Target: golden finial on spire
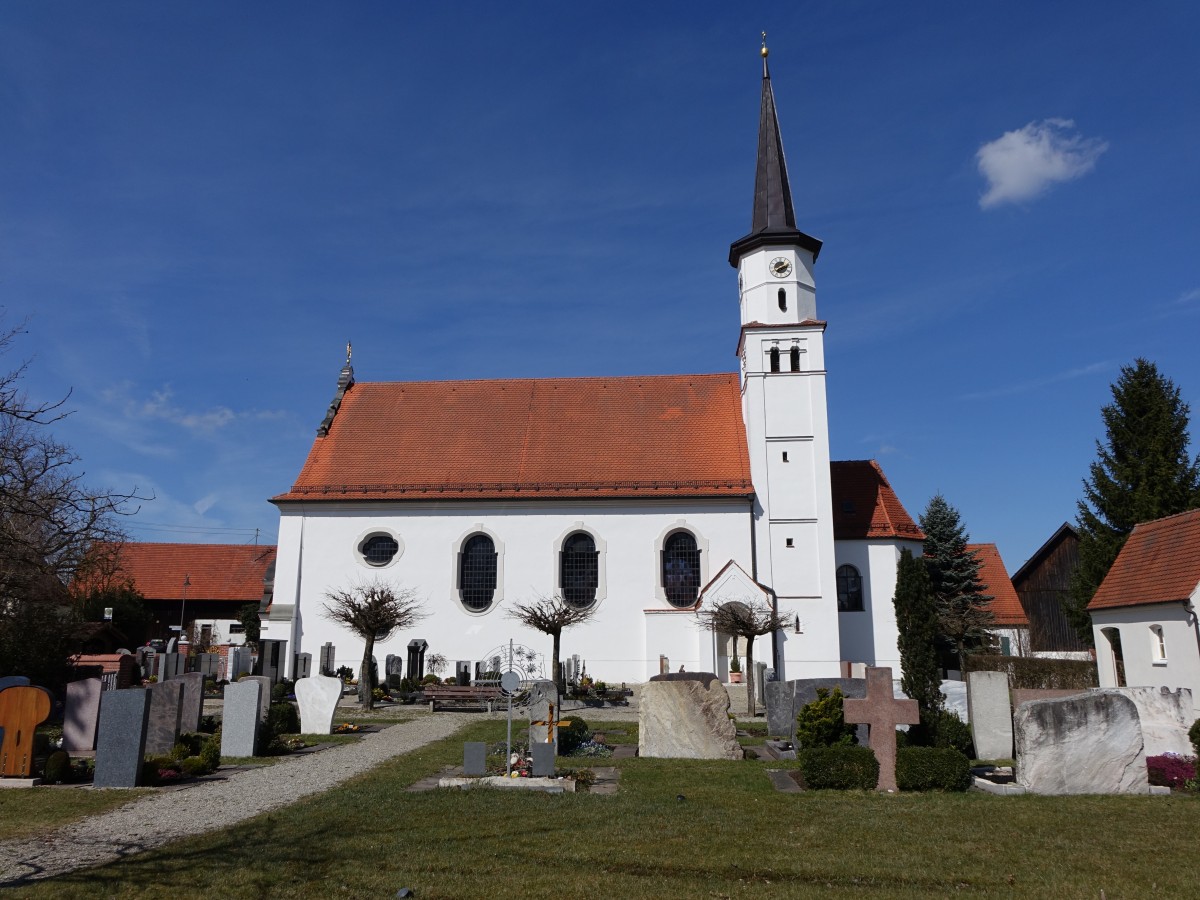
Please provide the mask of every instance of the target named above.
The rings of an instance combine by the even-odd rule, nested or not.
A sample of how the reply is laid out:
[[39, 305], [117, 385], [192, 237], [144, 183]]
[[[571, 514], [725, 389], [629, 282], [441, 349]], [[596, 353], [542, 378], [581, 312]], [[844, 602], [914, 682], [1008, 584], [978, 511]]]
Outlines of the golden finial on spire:
[[766, 31], [761, 32], [762, 38], [761, 56], [765, 59], [768, 56], [769, 52], [766, 41], [767, 34]]
[[348, 340], [346, 347], [346, 364], [350, 366], [352, 354], [352, 343]]

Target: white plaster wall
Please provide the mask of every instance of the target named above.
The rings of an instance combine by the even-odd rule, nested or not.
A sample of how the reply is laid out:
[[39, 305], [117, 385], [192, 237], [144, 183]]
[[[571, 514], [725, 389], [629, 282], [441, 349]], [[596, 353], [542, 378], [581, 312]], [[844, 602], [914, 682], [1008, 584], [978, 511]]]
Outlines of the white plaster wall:
[[907, 547], [917, 558], [922, 555], [922, 547], [919, 542], [882, 540], [851, 541], [843, 540], [835, 543], [837, 567], [846, 564], [855, 566], [863, 577], [864, 607], [862, 612], [839, 612], [842, 655], [848, 661], [891, 667], [896, 674], [901, 670], [894, 602], [897, 568], [901, 551]]
[[[1098, 610], [1091, 612], [1100, 687], [1116, 687], [1116, 675], [1110, 643], [1101, 631], [1107, 627], [1114, 627], [1120, 630], [1127, 687], [1167, 687], [1172, 690], [1186, 688], [1191, 690], [1196, 712], [1200, 716], [1200, 656], [1195, 629], [1181, 603], [1172, 603]], [[1167, 655], [1166, 661], [1157, 662], [1152, 651], [1151, 625], [1162, 626]]]
[[[747, 254], [739, 261], [739, 282], [741, 286], [741, 309], [743, 322], [757, 321], [766, 324], [780, 324], [793, 323], [816, 317], [815, 283], [813, 275], [814, 260], [811, 253], [798, 247], [764, 247]], [[769, 261], [782, 256], [792, 261], [793, 269], [787, 278], [779, 279], [768, 272]], [[788, 309], [782, 312], [778, 305], [778, 290], [782, 287], [787, 291]]]
[[[750, 570], [750, 513], [748, 501], [594, 501], [586, 504], [563, 501], [531, 501], [447, 504], [286, 504], [282, 509], [274, 596], [277, 603], [297, 603], [291, 633], [278, 633], [277, 622], [264, 623], [264, 637], [288, 640], [290, 652], [311, 652], [315, 660], [326, 640], [336, 645], [336, 665], [359, 665], [363, 642], [320, 614], [324, 591], [379, 576], [416, 590], [431, 615], [419, 625], [375, 645], [380, 665], [389, 652], [405, 657], [408, 640], [421, 637], [429, 642], [428, 653], [441, 652], [451, 660], [476, 660], [511, 638], [550, 657], [551, 638], [523, 627], [505, 615], [512, 603], [556, 592], [561, 537], [577, 528], [588, 531], [604, 542], [603, 575], [606, 596], [598, 602], [594, 621], [563, 633], [562, 657], [579, 654], [594, 677], [611, 682], [639, 682], [658, 672], [658, 654], [666, 653], [675, 665], [702, 662], [699, 636], [690, 615], [658, 616], [650, 627], [645, 610], [671, 610], [662, 597], [660, 582], [662, 541], [675, 527], [691, 530], [701, 547], [701, 584], [705, 583], [731, 558]], [[461, 540], [480, 529], [492, 535], [501, 558], [497, 599], [486, 613], [467, 612], [454, 587]], [[364, 534], [377, 529], [389, 531], [399, 538], [403, 549], [390, 566], [380, 569], [362, 563], [356, 549]]]

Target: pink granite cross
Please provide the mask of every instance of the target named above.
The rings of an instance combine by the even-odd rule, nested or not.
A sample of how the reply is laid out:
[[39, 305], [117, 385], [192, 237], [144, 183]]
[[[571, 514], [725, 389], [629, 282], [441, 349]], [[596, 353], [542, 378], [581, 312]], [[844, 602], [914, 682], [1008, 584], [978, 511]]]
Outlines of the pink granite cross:
[[879, 774], [877, 790], [893, 792], [897, 790], [895, 771], [896, 757], [896, 725], [901, 724], [916, 724], [920, 722], [918, 706], [916, 700], [903, 700], [894, 698], [891, 667], [867, 667], [867, 690], [865, 699], [848, 699], [844, 701], [844, 718], [847, 723], [868, 725], [869, 744], [879, 763]]

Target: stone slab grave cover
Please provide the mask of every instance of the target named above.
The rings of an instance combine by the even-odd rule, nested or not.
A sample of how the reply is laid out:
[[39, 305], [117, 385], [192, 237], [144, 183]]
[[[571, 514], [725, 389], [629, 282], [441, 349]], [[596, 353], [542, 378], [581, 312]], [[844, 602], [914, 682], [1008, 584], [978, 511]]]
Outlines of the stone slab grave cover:
[[66, 687], [63, 727], [62, 749], [69, 752], [76, 751], [90, 751], [95, 750], [102, 689], [101, 678], [86, 678], [69, 683]]
[[840, 678], [816, 678], [812, 679], [799, 679], [781, 682], [767, 682], [766, 695], [768, 730], [769, 735], [795, 740], [796, 718], [802, 708], [817, 699], [817, 688], [831, 689], [836, 686], [840, 688], [846, 698], [862, 698], [866, 696], [866, 679]]
[[1032, 793], [1056, 795], [1070, 794], [1149, 793], [1143, 737], [1137, 707], [1130, 698], [1115, 690], [1099, 690], [1059, 700], [1044, 700], [1027, 703], [1018, 708], [1014, 722], [1017, 783]]
[[742, 759], [744, 754], [736, 739], [735, 725], [729, 714], [730, 702], [728, 693], [713, 673], [671, 673], [653, 677], [641, 690], [639, 706], [639, 756], [655, 758], [725, 759]]
[[464, 755], [463, 774], [467, 776], [482, 776], [486, 774], [486, 742], [464, 742]]
[[106, 692], [101, 695], [93, 787], [100, 788], [135, 788], [140, 782], [151, 710], [151, 694], [148, 690], [133, 688]]
[[975, 671], [967, 674], [967, 693], [971, 731], [977, 758], [986, 760], [1011, 759], [1013, 751], [1013, 731], [1008, 676], [1007, 672], [987, 671]]
[[535, 778], [552, 777], [555, 770], [556, 748], [554, 744], [548, 743], [533, 743], [531, 747], [532, 764], [530, 776]]
[[263, 688], [262, 679], [251, 678], [227, 685], [225, 689], [222, 719], [222, 732], [221, 756], [240, 757], [250, 757], [255, 755], [261, 722], [260, 711]]
[[0, 775], [7, 777], [31, 778], [34, 759], [34, 736], [37, 726], [49, 717], [52, 706], [52, 695], [44, 688], [28, 685], [15, 685], [0, 691], [0, 728], [3, 732], [3, 738], [0, 744]]
[[895, 772], [896, 760], [896, 726], [900, 724], [916, 724], [920, 721], [917, 701], [895, 698], [891, 667], [867, 667], [867, 696], [863, 699], [852, 699], [844, 701], [844, 718], [847, 723], [865, 723], [869, 729], [869, 744], [879, 763], [879, 775], [877, 790], [891, 792], [898, 791]]
[[301, 732], [307, 734], [330, 734], [338, 703], [342, 695], [343, 687], [341, 678], [319, 675], [298, 680], [294, 687], [301, 723]]
[[1192, 692], [1184, 688], [1172, 691], [1165, 687], [1128, 687], [1112, 689], [1132, 700], [1138, 711], [1146, 756], [1155, 756], [1170, 753], [1182, 756], [1191, 756], [1195, 753], [1188, 736], [1188, 731], [1195, 719], [1192, 703]]
[[184, 685], [180, 680], [170, 680], [149, 685], [147, 690], [151, 698], [150, 722], [146, 740], [146, 753], [152, 755], [168, 754], [179, 739]]
[[540, 744], [552, 743], [557, 753], [558, 737], [558, 722], [560, 715], [560, 707], [558, 690], [554, 682], [546, 680], [532, 682], [529, 688], [528, 710], [530, 719], [529, 732], [529, 743], [531, 747]]
[[180, 728], [181, 732], [198, 732], [203, 711], [205, 674], [198, 672], [191, 672], [173, 676], [170, 680], [179, 682], [183, 684], [183, 693], [181, 703], [181, 709]]

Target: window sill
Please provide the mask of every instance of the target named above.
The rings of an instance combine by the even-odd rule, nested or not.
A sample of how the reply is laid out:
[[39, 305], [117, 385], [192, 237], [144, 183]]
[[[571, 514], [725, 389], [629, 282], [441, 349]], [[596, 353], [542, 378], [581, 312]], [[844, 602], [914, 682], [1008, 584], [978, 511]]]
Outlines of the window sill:
[[1168, 660], [1164, 659], [1159, 660], [1152, 660], [1152, 665], [1156, 667], [1166, 667], [1168, 664]]

